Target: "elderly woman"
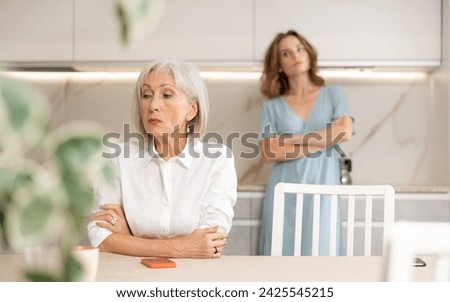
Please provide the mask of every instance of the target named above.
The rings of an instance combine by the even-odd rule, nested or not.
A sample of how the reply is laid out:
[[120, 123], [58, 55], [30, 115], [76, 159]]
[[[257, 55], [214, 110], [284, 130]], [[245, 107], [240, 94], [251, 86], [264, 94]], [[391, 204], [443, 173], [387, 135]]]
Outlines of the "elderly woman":
[[96, 191], [97, 210], [91, 217], [92, 221], [88, 225], [88, 233], [92, 246], [99, 246], [102, 251], [138, 256], [176, 257], [183, 258], [219, 258], [225, 246], [227, 234], [230, 230], [234, 213], [233, 209], [237, 196], [237, 180], [232, 153], [225, 146], [202, 143], [199, 138], [205, 129], [208, 115], [208, 97], [206, 89], [198, 71], [188, 63], [175, 60], [166, 59], [154, 62], [142, 70], [136, 84], [133, 107], [133, 125], [143, 137], [138, 143], [129, 143], [121, 146], [129, 150], [112, 160], [117, 171], [116, 185], [111, 188], [99, 186]]

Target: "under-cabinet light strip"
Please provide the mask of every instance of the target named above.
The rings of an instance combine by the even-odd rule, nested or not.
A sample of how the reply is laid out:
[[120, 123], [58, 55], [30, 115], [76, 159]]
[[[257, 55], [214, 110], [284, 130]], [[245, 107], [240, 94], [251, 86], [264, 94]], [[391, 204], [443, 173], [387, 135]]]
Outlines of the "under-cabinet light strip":
[[[5, 71], [0, 74], [8, 77], [41, 81], [75, 80], [86, 81], [116, 80], [135, 81], [140, 73], [135, 71], [119, 72], [41, 72]], [[422, 80], [428, 77], [428, 73], [421, 71], [382, 71], [360, 70], [324, 70], [319, 73], [326, 79], [352, 79], [356, 80], [360, 79], [371, 80]], [[206, 80], [258, 80], [261, 76], [261, 72], [253, 71], [201, 71], [202, 77]]]

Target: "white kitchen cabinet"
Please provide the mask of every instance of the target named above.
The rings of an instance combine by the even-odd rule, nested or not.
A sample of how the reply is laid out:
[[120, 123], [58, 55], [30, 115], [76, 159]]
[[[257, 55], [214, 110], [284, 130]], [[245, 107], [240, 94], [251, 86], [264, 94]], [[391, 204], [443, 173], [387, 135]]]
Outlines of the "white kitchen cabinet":
[[233, 221], [232, 228], [228, 236], [226, 249], [224, 250], [223, 254], [228, 255], [258, 255], [259, 233], [261, 223], [262, 207], [264, 192], [256, 191], [248, 191], [244, 192], [240, 191], [238, 194], [238, 198], [234, 208], [235, 215]]
[[247, 67], [260, 66], [265, 52], [275, 34], [293, 28], [306, 36], [319, 51], [319, 66], [439, 66], [441, 59], [441, 0], [339, 0], [182, 0], [164, 0], [164, 11], [158, 23], [145, 38], [127, 47], [120, 43], [119, 28], [114, 9], [115, 1], [107, 0], [41, 0], [37, 1], [15, 0], [0, 0], [0, 62], [13, 63], [30, 63], [41, 66], [55, 67], [57, 61], [68, 66], [87, 64], [93, 66], [99, 63], [102, 68], [116, 65], [128, 67], [142, 66], [143, 62], [162, 57], [173, 57], [193, 61], [200, 65], [216, 67], [227, 66]]
[[290, 29], [294, 29], [307, 38], [316, 48], [319, 54], [319, 66], [409, 66], [413, 65], [428, 66], [435, 66], [440, 64], [441, 54], [441, 0], [367, 0], [363, 1], [347, 0], [280, 0], [276, 1], [268, 0], [255, 0], [255, 59], [259, 61], [263, 59], [265, 52], [271, 41], [278, 32], [284, 32]]
[[72, 0], [41, 0], [37, 1], [15, 0], [0, 0], [0, 61], [9, 62], [33, 62], [37, 61], [44, 62], [72, 61], [72, 21], [73, 19]]
[[146, 62], [153, 59], [164, 57], [172, 57], [199, 62], [233, 63], [244, 62], [248, 63], [252, 61], [252, 49], [253, 19], [252, 0], [189, 0], [166, 0], [164, 11], [158, 24], [144, 39], [127, 47], [122, 46], [120, 42], [117, 22], [114, 13], [114, 2], [110, 0], [93, 1], [87, 0], [76, 0], [75, 5], [75, 26], [74, 30], [75, 52], [75, 62], [94, 62], [110, 61], [131, 63], [136, 62]]

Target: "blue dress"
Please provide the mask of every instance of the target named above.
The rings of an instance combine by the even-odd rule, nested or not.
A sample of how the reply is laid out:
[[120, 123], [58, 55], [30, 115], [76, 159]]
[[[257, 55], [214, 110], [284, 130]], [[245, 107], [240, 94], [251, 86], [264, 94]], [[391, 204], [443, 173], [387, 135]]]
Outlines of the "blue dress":
[[[341, 86], [321, 86], [317, 99], [305, 121], [301, 120], [294, 112], [282, 96], [267, 100], [263, 104], [261, 112], [261, 138], [277, 135], [284, 133], [301, 134], [319, 130], [327, 127], [327, 123], [331, 123], [336, 118], [350, 115], [345, 94]], [[274, 186], [280, 182], [314, 184], [340, 184], [340, 174], [339, 159], [340, 155], [336, 147], [316, 153], [312, 156], [292, 160], [276, 162], [273, 169], [267, 185], [263, 205], [262, 222], [260, 236], [260, 255], [270, 255], [271, 244]], [[293, 255], [294, 251], [295, 215], [295, 202], [287, 202], [285, 208], [285, 218], [283, 240], [283, 255]], [[312, 247], [312, 199], [305, 202], [303, 210], [302, 241], [301, 255], [311, 255]], [[330, 201], [321, 201], [321, 208], [319, 254], [327, 256], [329, 249]], [[338, 218], [338, 236], [337, 253], [342, 255], [341, 230], [341, 218], [339, 213]], [[295, 194], [291, 194], [285, 198], [295, 198]]]

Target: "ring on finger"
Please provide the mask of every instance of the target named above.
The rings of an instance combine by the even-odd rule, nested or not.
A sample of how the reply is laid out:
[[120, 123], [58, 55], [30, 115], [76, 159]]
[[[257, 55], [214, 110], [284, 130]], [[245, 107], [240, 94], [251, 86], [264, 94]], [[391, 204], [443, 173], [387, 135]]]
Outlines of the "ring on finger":
[[217, 254], [218, 252], [218, 251], [217, 247], [213, 247], [215, 248], [214, 254]]
[[117, 223], [118, 219], [115, 217], [113, 217], [110, 222], [113, 226]]

